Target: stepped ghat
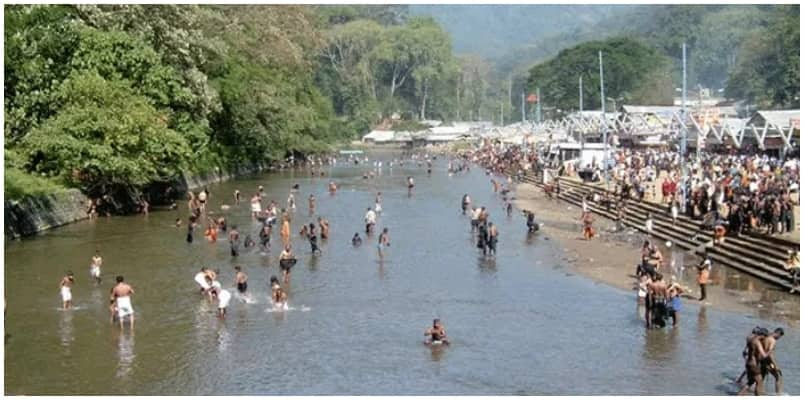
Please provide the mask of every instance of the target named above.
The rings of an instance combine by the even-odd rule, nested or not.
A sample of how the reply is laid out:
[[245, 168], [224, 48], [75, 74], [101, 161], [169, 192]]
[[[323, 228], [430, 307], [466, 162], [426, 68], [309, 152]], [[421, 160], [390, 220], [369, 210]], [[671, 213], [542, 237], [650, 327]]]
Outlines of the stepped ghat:
[[[784, 289], [789, 290], [794, 288], [788, 272], [783, 268], [790, 251], [800, 250], [800, 240], [797, 235], [789, 238], [785, 238], [754, 233], [744, 234], [738, 237], [729, 235], [723, 244], [712, 245], [713, 230], [701, 228], [701, 222], [680, 214], [675, 224], [667, 211], [667, 207], [647, 200], [639, 201], [630, 199], [625, 202], [627, 210], [622, 224], [646, 233], [645, 220], [650, 212], [653, 220], [652, 236], [664, 240], [671, 241], [676, 246], [702, 256], [708, 251], [710, 257], [713, 261], [753, 276]], [[614, 192], [598, 185], [584, 183], [576, 178], [559, 177], [560, 189], [557, 198], [580, 207], [584, 197], [597, 193], [601, 197], [608, 191], [610, 196], [614, 197]], [[616, 219], [616, 212], [613, 207], [607, 210], [605, 206], [594, 202], [587, 202], [589, 209], [596, 214], [612, 220]], [[524, 176], [524, 181], [544, 188], [543, 179], [531, 171]]]

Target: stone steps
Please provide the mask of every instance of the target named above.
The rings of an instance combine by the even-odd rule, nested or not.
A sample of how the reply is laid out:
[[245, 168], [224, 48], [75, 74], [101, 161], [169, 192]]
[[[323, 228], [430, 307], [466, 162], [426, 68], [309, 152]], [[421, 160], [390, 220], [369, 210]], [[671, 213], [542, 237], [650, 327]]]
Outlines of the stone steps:
[[[788, 290], [793, 287], [788, 272], [783, 268], [790, 249], [798, 249], [799, 244], [780, 238], [757, 235], [743, 235], [739, 237], [728, 236], [723, 245], [711, 246], [712, 230], [699, 230], [700, 223], [680, 214], [675, 225], [664, 207], [653, 203], [628, 200], [627, 211], [623, 224], [646, 233], [644, 224], [648, 213], [652, 214], [654, 225], [652, 236], [664, 240], [668, 240], [686, 251], [694, 250], [695, 254], [702, 256], [705, 248], [709, 248], [709, 254], [713, 261], [746, 273]], [[582, 197], [595, 192], [602, 195], [606, 189], [593, 186], [561, 178], [561, 191], [558, 198], [580, 207], [582, 203]], [[614, 220], [617, 216], [613, 208], [609, 211], [597, 204], [588, 201], [588, 205], [594, 213]], [[523, 180], [539, 187], [544, 187], [534, 174], [527, 174]]]

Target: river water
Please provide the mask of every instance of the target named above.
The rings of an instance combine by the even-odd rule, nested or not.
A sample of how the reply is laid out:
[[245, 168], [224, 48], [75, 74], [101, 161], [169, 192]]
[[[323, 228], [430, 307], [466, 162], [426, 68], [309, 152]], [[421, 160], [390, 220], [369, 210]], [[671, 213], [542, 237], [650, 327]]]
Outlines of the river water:
[[[194, 244], [185, 243], [185, 229], [172, 227], [176, 217], [187, 218], [185, 201], [174, 211], [153, 212], [150, 216], [103, 218], [59, 228], [20, 242], [5, 243], [5, 290], [7, 300], [5, 358], [5, 394], [275, 395], [288, 394], [352, 394], [465, 395], [726, 394], [736, 389], [727, 382], [741, 373], [743, 339], [755, 324], [773, 328], [778, 324], [749, 316], [684, 304], [679, 328], [645, 331], [633, 292], [622, 291], [572, 274], [561, 265], [559, 250], [549, 241], [526, 236], [523, 217], [506, 218], [482, 171], [449, 177], [444, 159], [437, 160], [431, 177], [415, 165], [385, 169], [378, 178], [365, 180], [360, 175], [370, 167], [341, 164], [327, 170], [327, 177], [312, 178], [301, 170], [248, 177], [211, 186], [210, 207], [256, 238], [257, 224], [250, 219], [248, 200], [258, 185], [264, 185], [268, 198], [283, 204], [293, 183], [301, 184], [292, 229], [297, 258], [289, 291], [290, 311], [270, 312], [268, 278], [278, 274], [278, 228], [272, 253], [247, 252], [232, 260], [223, 234], [215, 245], [205, 242], [198, 229]], [[233, 299], [226, 320], [216, 318], [215, 307], [200, 297], [193, 276], [203, 264], [221, 269], [221, 282], [232, 291], [233, 265], [241, 265], [249, 276], [249, 290], [257, 302], [249, 305]], [[468, 218], [459, 214], [459, 202], [464, 193], [491, 209], [491, 219], [501, 230], [498, 256], [484, 260], [473, 247]], [[107, 300], [114, 276], [121, 274], [134, 288], [133, 304], [137, 315], [134, 335], [108, 322]], [[359, 248], [352, 248], [349, 238], [363, 227], [362, 217], [377, 191], [383, 191], [383, 210], [377, 228], [389, 227], [391, 243], [383, 263], [376, 254], [376, 234]], [[799, 326], [789, 326], [776, 351], [788, 394], [799, 394]], [[318, 214], [330, 219], [331, 238], [321, 244], [323, 254], [312, 258], [308, 244], [297, 235], [301, 223], [309, 221], [306, 198], [312, 192], [318, 199]], [[423, 332], [435, 317], [441, 317], [454, 344], [442, 350], [422, 345]], [[75, 271], [74, 310], [61, 312], [58, 282], [66, 269]], [[103, 253], [103, 283], [97, 287], [89, 278], [89, 261], [97, 247]], [[242, 191], [245, 202], [223, 213], [218, 206], [231, 203], [234, 189]], [[414, 192], [409, 198], [403, 181], [410, 174], [417, 180]], [[329, 196], [326, 185], [331, 178], [340, 184], [338, 194]]]

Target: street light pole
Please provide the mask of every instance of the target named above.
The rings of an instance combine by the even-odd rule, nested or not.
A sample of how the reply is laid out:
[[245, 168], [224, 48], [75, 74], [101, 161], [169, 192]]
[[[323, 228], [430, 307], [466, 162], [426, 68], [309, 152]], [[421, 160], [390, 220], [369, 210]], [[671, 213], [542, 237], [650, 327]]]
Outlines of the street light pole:
[[[579, 120], [582, 121], [583, 119], [583, 81], [582, 76], [579, 76]], [[580, 133], [581, 149], [583, 153], [585, 142], [585, 137], [582, 125], [581, 124]]]
[[521, 106], [522, 122], [523, 124], [526, 120], [525, 113], [525, 93], [523, 90], [521, 97]]
[[686, 45], [685, 41], [682, 45], [682, 106], [681, 121], [682, 137], [679, 150], [680, 150], [680, 161], [682, 168], [681, 203], [682, 212], [686, 212], [687, 189], [688, 173], [687, 164], [685, 159], [686, 155], [687, 140], [686, 115], [687, 76], [686, 63]]
[[607, 129], [607, 125], [605, 109], [605, 96], [604, 87], [603, 72], [602, 55], [602, 51], [599, 51], [599, 64], [600, 86], [602, 117], [601, 123], [602, 123], [604, 147], [603, 164], [603, 169], [606, 180], [607, 188], [609, 181], [607, 168], [608, 160], [608, 150]]
[[541, 88], [537, 87], [537, 93], [536, 95], [537, 99], [536, 106], [537, 118], [536, 116], [537, 123], [541, 123], [541, 102], [540, 89]]

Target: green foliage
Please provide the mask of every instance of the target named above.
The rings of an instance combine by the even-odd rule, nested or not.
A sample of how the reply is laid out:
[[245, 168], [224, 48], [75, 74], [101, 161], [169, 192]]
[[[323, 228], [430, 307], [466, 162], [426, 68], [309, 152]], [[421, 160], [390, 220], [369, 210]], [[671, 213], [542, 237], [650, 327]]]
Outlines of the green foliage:
[[800, 95], [800, 27], [798, 14], [779, 8], [779, 22], [751, 34], [740, 49], [740, 54], [733, 72], [727, 83], [726, 91], [729, 96], [747, 99], [756, 103], [761, 107], [775, 107], [794, 108], [798, 106]]
[[186, 141], [177, 133], [167, 127], [166, 116], [160, 113], [142, 96], [136, 94], [125, 81], [110, 81], [93, 72], [73, 74], [62, 84], [56, 94], [61, 105], [57, 114], [29, 133], [20, 143], [20, 151], [25, 156], [27, 169], [51, 177], [57, 178], [71, 186], [78, 187], [91, 194], [134, 187], [141, 187], [152, 182], [169, 179], [184, 166], [189, 153]]
[[61, 192], [67, 189], [66, 188], [51, 180], [27, 173], [17, 168], [6, 167], [4, 171], [4, 185], [5, 196], [7, 200], [12, 199], [19, 200], [28, 197], [37, 197]]
[[538, 65], [531, 69], [528, 81], [529, 91], [534, 92], [537, 87], [541, 88], [543, 106], [547, 105], [561, 109], [577, 109], [578, 99], [578, 78], [582, 76], [584, 81], [584, 108], [589, 109], [599, 108], [600, 100], [598, 65], [598, 52], [603, 51], [604, 77], [606, 96], [613, 98], [620, 104], [626, 103], [647, 104], [672, 104], [672, 84], [670, 78], [670, 64], [667, 58], [655, 50], [639, 42], [624, 38], [618, 38], [605, 41], [588, 42], [563, 51], [550, 61]]

